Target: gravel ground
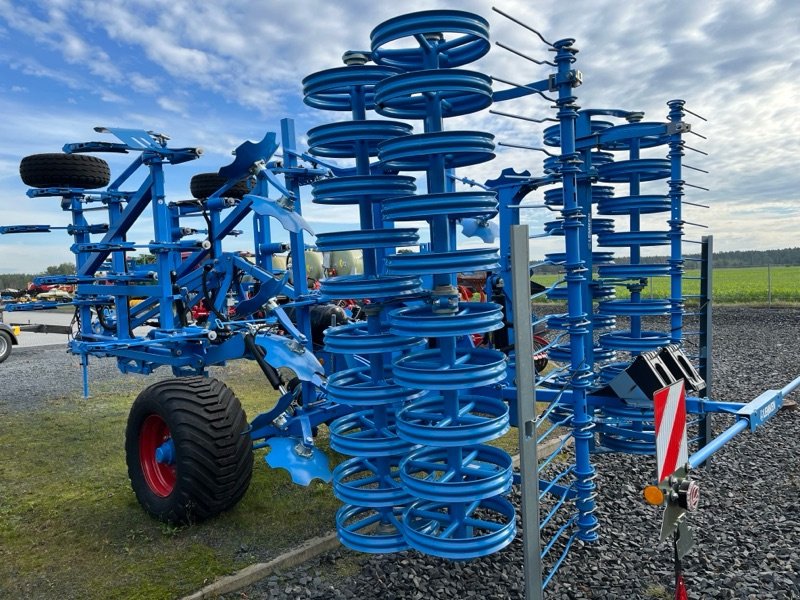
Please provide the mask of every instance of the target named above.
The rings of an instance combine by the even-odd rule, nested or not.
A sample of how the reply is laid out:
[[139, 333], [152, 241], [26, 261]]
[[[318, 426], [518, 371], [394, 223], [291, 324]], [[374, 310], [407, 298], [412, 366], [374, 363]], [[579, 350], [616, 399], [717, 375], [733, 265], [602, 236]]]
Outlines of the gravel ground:
[[[797, 437], [800, 426], [800, 410], [784, 410], [756, 434], [742, 434], [712, 459], [710, 468], [697, 472], [702, 488], [701, 510], [690, 517], [697, 545], [683, 561], [690, 598], [800, 599], [800, 466]], [[523, 598], [520, 539], [498, 554], [473, 561], [451, 562], [409, 552], [385, 556], [360, 555], [344, 550], [329, 553], [297, 569], [268, 578], [228, 598], [275, 599], [368, 599]], [[669, 545], [656, 543], [661, 513], [640, 501], [640, 488], [649, 480], [654, 459], [621, 455], [602, 455], [593, 459], [598, 472], [598, 515], [602, 523], [601, 540], [591, 545], [576, 543], [548, 588], [546, 597], [562, 600], [577, 598], [672, 598], [672, 563]], [[745, 402], [771, 387], [781, 387], [800, 372], [796, 346], [800, 331], [800, 310], [716, 307], [714, 321], [714, 399]], [[0, 368], [8, 383], [0, 388], [0, 411], [33, 409], [41, 399], [80, 394], [81, 378], [79, 359], [66, 353], [63, 345], [37, 348], [18, 348]], [[90, 382], [139, 391], [154, 379], [118, 373], [113, 359], [91, 359]], [[721, 416], [716, 420], [718, 432], [727, 422]]]
[[[0, 388], [0, 413], [23, 410], [36, 410], [52, 399], [78, 396], [82, 395], [82, 371], [79, 357], [68, 353], [64, 344], [33, 347], [15, 347], [10, 357], [0, 365], [0, 371], [5, 383]], [[134, 374], [121, 374], [116, 365], [116, 359], [91, 357], [89, 361], [89, 375], [90, 395], [113, 381], [114, 391], [137, 393], [158, 379], [172, 376], [168, 367], [159, 369], [149, 376]], [[224, 377], [222, 368], [214, 367], [209, 370], [211, 375]]]
[[[800, 599], [800, 464], [796, 431], [800, 430], [800, 409], [786, 409], [755, 434], [742, 434], [712, 458], [709, 468], [696, 472], [702, 489], [701, 509], [689, 517], [697, 544], [683, 561], [689, 598]], [[670, 544], [657, 544], [661, 512], [641, 501], [640, 490], [648, 482], [655, 464], [653, 458], [604, 454], [593, 459], [598, 472], [598, 516], [602, 525], [600, 542], [589, 544], [576, 543], [546, 590], [546, 597], [561, 600], [582, 598], [615, 599], [673, 599], [673, 566]], [[506, 550], [485, 558], [463, 562], [451, 562], [410, 552], [381, 556], [358, 555], [344, 549], [329, 553], [299, 568], [268, 578], [228, 598], [269, 599], [439, 599], [452, 598], [511, 599], [523, 597], [521, 543], [518, 537]], [[747, 402], [765, 389], [784, 386], [800, 372], [795, 343], [800, 335], [800, 310], [718, 307], [714, 317], [714, 399]], [[717, 433], [731, 420], [719, 416], [714, 420]]]
[[[33, 410], [39, 408], [41, 402], [53, 398], [71, 396], [82, 392], [82, 377], [79, 357], [67, 353], [65, 344], [34, 347], [15, 347], [10, 357], [0, 366], [0, 370], [5, 382], [0, 388], [0, 409], [9, 411], [20, 410]], [[134, 385], [134, 376], [123, 377], [117, 369], [115, 360], [108, 358], [99, 359], [91, 358], [90, 363], [89, 378], [90, 384], [119, 379], [128, 380]], [[143, 378], [135, 378], [142, 386]]]

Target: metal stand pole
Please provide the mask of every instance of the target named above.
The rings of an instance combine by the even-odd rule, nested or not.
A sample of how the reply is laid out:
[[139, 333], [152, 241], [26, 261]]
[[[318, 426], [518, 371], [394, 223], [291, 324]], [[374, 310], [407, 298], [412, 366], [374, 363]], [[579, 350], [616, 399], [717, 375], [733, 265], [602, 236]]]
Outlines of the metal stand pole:
[[[712, 394], [712, 312], [713, 236], [703, 236], [701, 249], [700, 298], [700, 312], [699, 367], [700, 373], [707, 385], [701, 394], [710, 398]], [[699, 447], [703, 448], [712, 440], [713, 436], [711, 414], [706, 414], [699, 423]]]
[[539, 491], [536, 425], [535, 383], [533, 353], [529, 258], [529, 230], [527, 225], [514, 225], [511, 229], [511, 255], [516, 372], [517, 406], [520, 457], [522, 530], [524, 563], [525, 600], [539, 600], [543, 599], [539, 509]]

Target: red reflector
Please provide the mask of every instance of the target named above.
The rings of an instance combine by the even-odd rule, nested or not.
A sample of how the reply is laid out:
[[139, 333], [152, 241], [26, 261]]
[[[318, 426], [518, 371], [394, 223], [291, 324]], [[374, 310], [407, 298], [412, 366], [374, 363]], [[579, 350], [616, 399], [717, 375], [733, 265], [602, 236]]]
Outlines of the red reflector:
[[684, 581], [683, 576], [679, 574], [676, 578], [676, 587], [675, 600], [688, 600], [687, 590]]

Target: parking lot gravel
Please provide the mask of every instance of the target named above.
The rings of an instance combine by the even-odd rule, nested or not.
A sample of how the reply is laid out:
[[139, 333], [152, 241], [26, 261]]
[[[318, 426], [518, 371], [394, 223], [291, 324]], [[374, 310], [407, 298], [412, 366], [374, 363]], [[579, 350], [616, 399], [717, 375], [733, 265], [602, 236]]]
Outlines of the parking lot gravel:
[[[800, 410], [786, 408], [755, 434], [743, 433], [712, 458], [709, 466], [696, 472], [702, 491], [700, 510], [689, 517], [696, 544], [683, 561], [689, 599], [725, 598], [789, 600], [800, 597], [800, 445]], [[654, 466], [654, 458], [606, 453], [593, 458], [598, 474], [598, 516], [601, 522], [600, 541], [590, 544], [576, 543], [545, 591], [547, 599], [674, 599], [674, 578], [671, 545], [658, 543], [661, 511], [642, 502], [640, 489], [649, 482]], [[519, 536], [509, 547], [497, 554], [470, 561], [454, 562], [407, 552], [390, 555], [359, 555], [343, 549], [326, 554], [294, 570], [270, 576], [259, 583], [225, 598], [270, 599], [356, 599], [361, 600], [512, 599], [523, 598], [522, 545]], [[725, 306], [714, 309], [714, 399], [729, 401], [748, 401], [768, 388], [780, 388], [800, 373], [797, 343], [800, 333], [800, 309], [769, 309]], [[715, 417], [716, 433], [731, 422], [730, 417]]]

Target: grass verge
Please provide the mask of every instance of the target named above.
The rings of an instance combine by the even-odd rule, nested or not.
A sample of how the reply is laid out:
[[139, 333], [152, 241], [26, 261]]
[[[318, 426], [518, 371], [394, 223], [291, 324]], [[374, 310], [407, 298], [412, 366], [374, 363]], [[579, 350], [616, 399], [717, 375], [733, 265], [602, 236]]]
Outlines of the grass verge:
[[[132, 393], [121, 393], [111, 384], [95, 386], [92, 399], [85, 401], [76, 395], [47, 403], [42, 411], [0, 414], [0, 597], [108, 599], [121, 598], [173, 598], [196, 590], [216, 577], [272, 557], [306, 539], [332, 530], [337, 503], [328, 485], [315, 482], [307, 488], [292, 484], [287, 471], [268, 469], [263, 463], [264, 451], [257, 451], [253, 479], [248, 492], [236, 508], [211, 521], [190, 527], [173, 528], [148, 517], [137, 504], [128, 481], [124, 455], [124, 430], [129, 408], [137, 393], [152, 381], [142, 377]], [[235, 390], [250, 417], [266, 409], [274, 398], [264, 398], [264, 379], [254, 364], [242, 360], [226, 368], [222, 378]]]

